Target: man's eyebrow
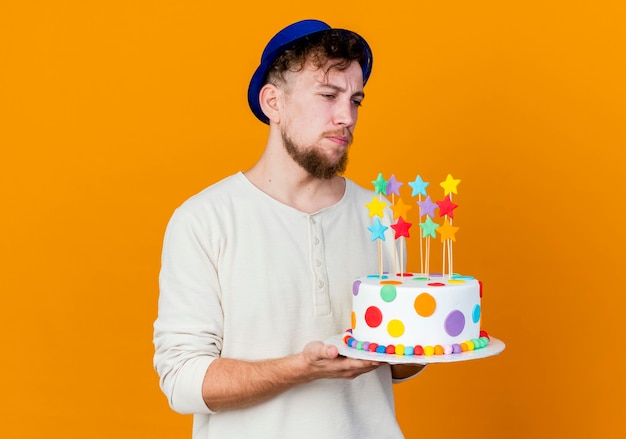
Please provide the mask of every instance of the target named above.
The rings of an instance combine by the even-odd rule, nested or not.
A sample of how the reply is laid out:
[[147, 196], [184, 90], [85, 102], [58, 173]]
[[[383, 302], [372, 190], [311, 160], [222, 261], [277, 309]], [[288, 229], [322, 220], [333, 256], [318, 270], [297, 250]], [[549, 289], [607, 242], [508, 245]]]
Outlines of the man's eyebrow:
[[[333, 84], [327, 83], [322, 83], [321, 85], [320, 83], [320, 88], [329, 88], [338, 92], [344, 92], [347, 90], [344, 88]], [[361, 90], [356, 92], [351, 96], [355, 97], [359, 97], [364, 98], [365, 96], [364, 92]]]

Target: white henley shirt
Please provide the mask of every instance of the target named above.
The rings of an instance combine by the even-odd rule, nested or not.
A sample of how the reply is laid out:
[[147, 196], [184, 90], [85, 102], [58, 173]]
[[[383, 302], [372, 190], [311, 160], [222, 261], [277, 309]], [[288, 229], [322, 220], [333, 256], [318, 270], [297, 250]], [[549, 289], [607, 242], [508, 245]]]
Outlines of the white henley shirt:
[[[345, 195], [338, 203], [313, 214], [303, 213], [272, 198], [250, 183], [243, 173], [238, 173], [211, 186], [188, 200], [174, 212], [165, 233], [160, 278], [159, 313], [154, 325], [155, 363], [162, 389], [175, 411], [194, 415], [193, 439], [259, 438], [276, 439], [310, 438], [375, 439], [403, 437], [395, 418], [390, 368], [386, 364], [353, 380], [318, 380], [295, 387], [267, 401], [245, 409], [213, 412], [204, 404], [201, 392], [205, 372], [214, 359], [221, 357], [254, 361], [287, 356], [301, 351], [306, 343], [343, 333], [350, 325], [353, 280], [365, 274], [378, 272], [378, 244], [372, 240], [368, 227], [374, 223], [365, 204], [370, 202], [375, 194], [346, 179]], [[384, 243], [384, 262], [393, 260], [393, 235], [389, 232]], [[388, 226], [390, 209], [381, 221]]]

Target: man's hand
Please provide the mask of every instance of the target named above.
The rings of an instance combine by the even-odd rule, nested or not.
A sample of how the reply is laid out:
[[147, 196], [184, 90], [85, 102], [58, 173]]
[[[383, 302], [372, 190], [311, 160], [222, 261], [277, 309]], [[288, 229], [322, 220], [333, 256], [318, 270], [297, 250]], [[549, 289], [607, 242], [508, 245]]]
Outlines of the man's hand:
[[[380, 366], [381, 362], [353, 359], [339, 356], [337, 348], [332, 345], [325, 345], [320, 342], [312, 342], [306, 345], [302, 354], [304, 358], [314, 369], [313, 374], [321, 373], [320, 378], [339, 378], [352, 379], [364, 373], [370, 372]], [[423, 364], [396, 364], [391, 366], [393, 379], [404, 379], [409, 378], [418, 374], [427, 366]]]
[[330, 378], [336, 378], [353, 379], [362, 374], [372, 371], [379, 367], [381, 363], [376, 361], [353, 359], [339, 356], [338, 349], [332, 345], [326, 345], [318, 341], [307, 343], [301, 355], [311, 373], [306, 373], [311, 379]]

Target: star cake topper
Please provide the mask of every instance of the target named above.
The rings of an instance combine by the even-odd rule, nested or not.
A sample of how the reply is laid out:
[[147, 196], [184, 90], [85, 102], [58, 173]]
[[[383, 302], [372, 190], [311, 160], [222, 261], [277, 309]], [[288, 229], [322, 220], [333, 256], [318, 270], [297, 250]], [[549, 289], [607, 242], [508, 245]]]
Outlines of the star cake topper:
[[394, 214], [392, 219], [395, 219], [399, 217], [407, 217], [407, 211], [411, 209], [411, 205], [404, 204], [402, 198], [398, 198], [398, 200], [395, 204], [391, 206], [391, 208]]
[[429, 195], [426, 199], [425, 201], [418, 201], [417, 204], [419, 205], [420, 209], [420, 217], [424, 215], [427, 215], [432, 218], [435, 217], [435, 209], [438, 207], [437, 204], [433, 203]]
[[440, 185], [444, 190], [444, 196], [449, 194], [451, 192], [455, 194], [457, 194], [457, 188], [458, 184], [462, 181], [459, 179], [454, 179], [451, 174], [448, 174], [445, 181], [440, 183]]
[[456, 241], [455, 238], [455, 234], [459, 229], [459, 227], [453, 226], [448, 222], [444, 220], [444, 223], [439, 227], [436, 230], [437, 233], [440, 233], [441, 237], [441, 242], [445, 242], [446, 239], [451, 239], [452, 241]]
[[419, 224], [420, 228], [422, 228], [422, 237], [425, 238], [429, 236], [433, 237], [431, 238], [436, 238], [436, 230], [439, 226], [437, 223], [433, 222], [431, 218], [427, 216], [424, 222]]
[[385, 238], [384, 233], [389, 227], [385, 226], [381, 223], [379, 218], [375, 218], [375, 222], [372, 226], [368, 227], [368, 230], [372, 233], [371, 240], [374, 241], [378, 239], [385, 241]]
[[376, 194], [379, 194], [386, 195], [387, 189], [388, 181], [384, 179], [382, 173], [379, 173], [376, 180], [375, 180], [371, 182], [374, 186], [374, 190]]
[[453, 218], [453, 210], [459, 205], [452, 203], [450, 196], [450, 194], [449, 194], [441, 201], [437, 201], [436, 203], [439, 207], [439, 216], [441, 217], [447, 215], [451, 218]]
[[403, 183], [396, 180], [396, 178], [394, 174], [392, 174], [392, 175], [388, 181], [388, 183], [386, 189], [386, 195], [388, 196], [392, 194], [394, 194], [398, 196], [400, 196], [399, 188], [403, 185]]
[[397, 239], [401, 237], [404, 237], [409, 238], [409, 230], [412, 225], [413, 224], [407, 222], [400, 216], [396, 224], [392, 224], [390, 227], [395, 231], [395, 239]]
[[413, 198], [414, 197], [419, 194], [422, 195], [426, 196], [427, 195], [426, 190], [430, 183], [429, 182], [425, 182], [423, 181], [421, 176], [419, 174], [413, 182], [409, 182], [408, 185], [413, 189], [412, 194]]
[[384, 216], [384, 209], [387, 205], [386, 203], [380, 200], [374, 195], [370, 203], [365, 204], [369, 211], [369, 217], [377, 216], [381, 218]]

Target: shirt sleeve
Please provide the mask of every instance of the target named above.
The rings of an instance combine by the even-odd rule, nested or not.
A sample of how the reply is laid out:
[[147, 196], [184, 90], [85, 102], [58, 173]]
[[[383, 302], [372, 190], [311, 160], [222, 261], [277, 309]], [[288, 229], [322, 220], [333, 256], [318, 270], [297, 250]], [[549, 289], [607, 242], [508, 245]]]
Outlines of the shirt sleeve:
[[191, 212], [179, 208], [170, 219], [165, 234], [159, 280], [160, 291], [157, 318], [154, 324], [154, 366], [160, 378], [160, 385], [172, 409], [183, 414], [213, 413], [206, 405], [202, 397], [202, 385], [207, 368], [220, 355], [223, 336], [223, 317], [215, 258], [218, 253], [211, 247], [210, 228], [207, 224], [201, 224]]

